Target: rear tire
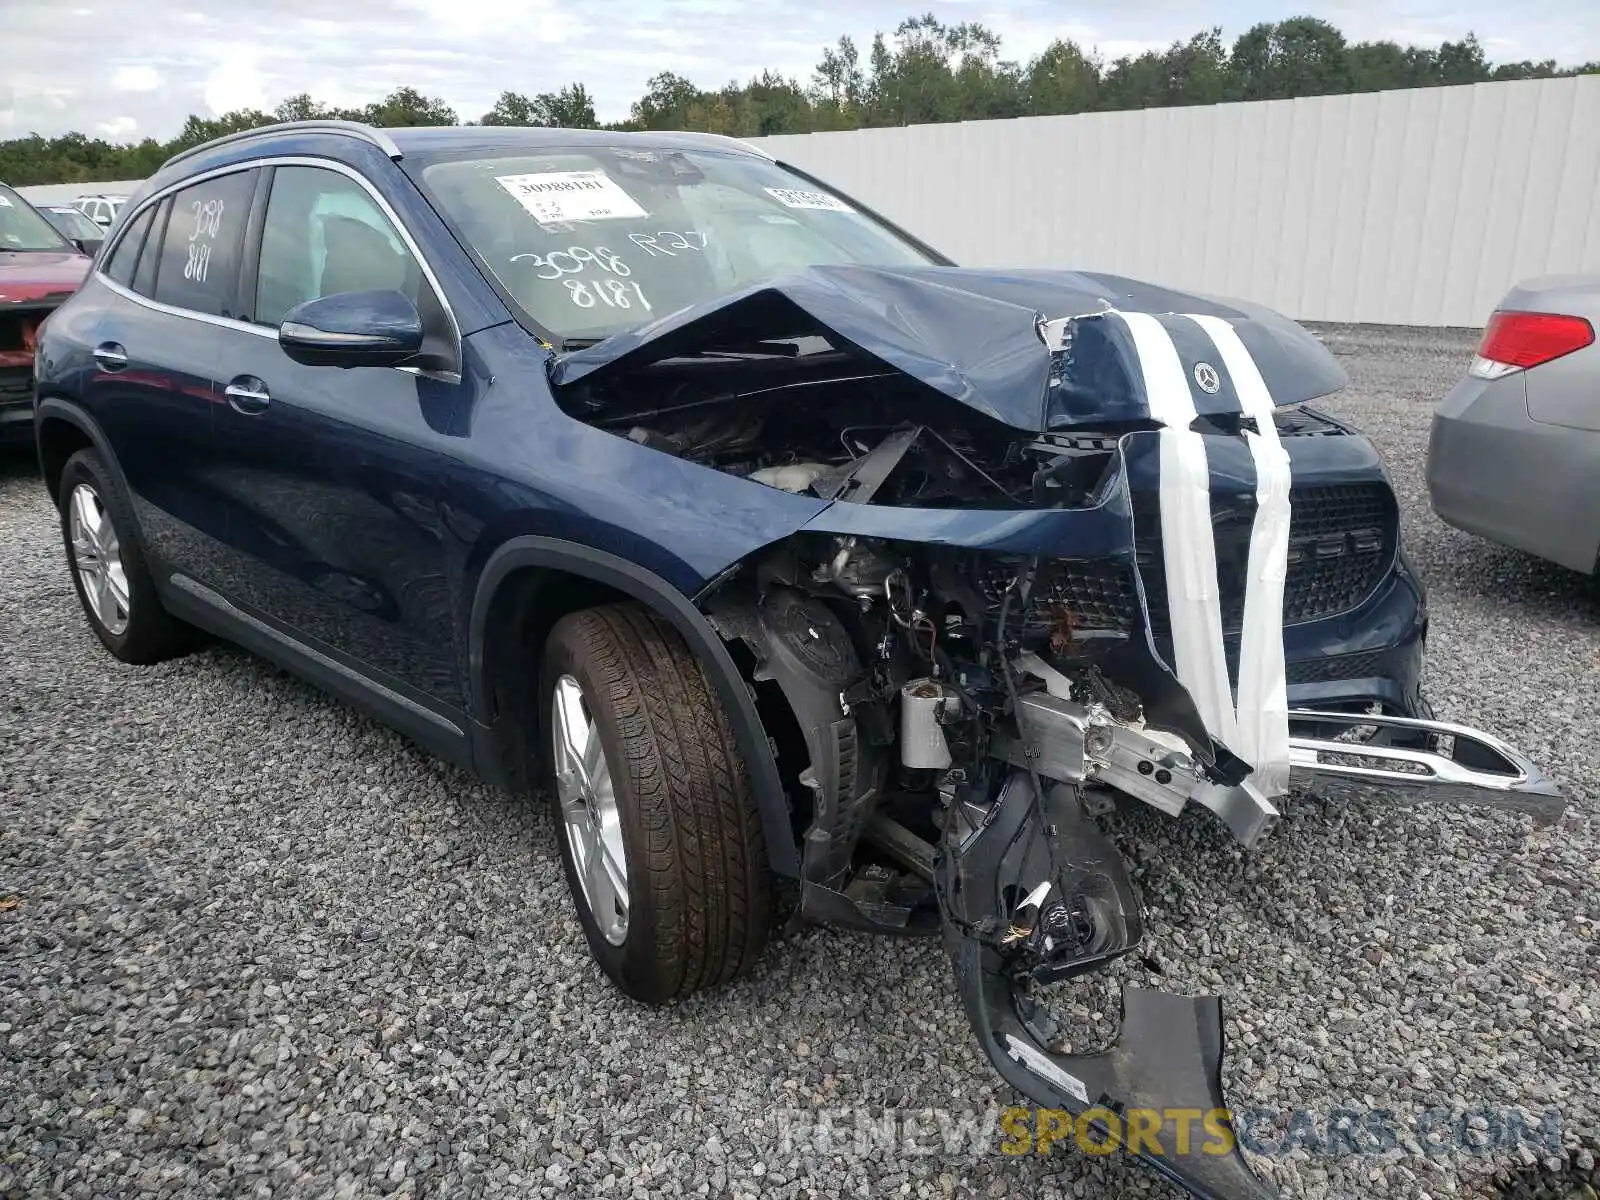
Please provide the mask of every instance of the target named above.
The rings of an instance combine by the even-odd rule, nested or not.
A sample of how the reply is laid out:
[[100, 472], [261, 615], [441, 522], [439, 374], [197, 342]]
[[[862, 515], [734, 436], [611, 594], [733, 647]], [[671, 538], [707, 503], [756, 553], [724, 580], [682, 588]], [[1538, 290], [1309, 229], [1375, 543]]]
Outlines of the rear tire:
[[[639, 604], [618, 604], [573, 613], [556, 624], [546, 645], [541, 681], [542, 774], [551, 799], [570, 892], [596, 962], [623, 992], [642, 1002], [658, 1004], [729, 981], [752, 966], [769, 937], [773, 889], [753, 789], [726, 713], [699, 662], [674, 627]], [[556, 740], [557, 729], [567, 729], [566, 751]], [[571, 768], [576, 756], [586, 762], [583, 772]]]
[[126, 663], [144, 665], [162, 661], [193, 649], [198, 631], [169, 614], [160, 601], [138, 536], [129, 501], [95, 450], [85, 448], [73, 454], [63, 467], [57, 496], [65, 551], [77, 594], [92, 630], [113, 656]]

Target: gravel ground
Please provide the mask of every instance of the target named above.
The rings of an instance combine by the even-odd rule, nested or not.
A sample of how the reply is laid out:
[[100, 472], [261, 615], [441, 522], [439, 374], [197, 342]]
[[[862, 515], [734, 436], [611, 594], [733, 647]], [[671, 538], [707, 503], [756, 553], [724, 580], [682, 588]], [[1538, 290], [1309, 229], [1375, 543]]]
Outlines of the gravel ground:
[[[980, 1058], [957, 1005], [941, 948], [814, 929], [774, 945], [750, 980], [667, 1011], [642, 1011], [607, 987], [591, 964], [566, 898], [547, 816], [424, 756], [398, 737], [245, 654], [221, 647], [151, 670], [115, 665], [89, 634], [64, 572], [54, 514], [23, 459], [0, 463], [0, 972], [0, 1196], [713, 1195], [1171, 1195], [1149, 1172], [1115, 1157], [1002, 1155], [997, 1125], [947, 1126], [1013, 1101]], [[1420, 808], [1295, 806], [1274, 838], [1247, 857], [1197, 813], [1178, 823], [1137, 813], [1115, 819], [1149, 908], [1150, 951], [1172, 989], [1219, 991], [1228, 1011], [1227, 1086], [1236, 1109], [1308, 1110], [1319, 1129], [1340, 1106], [1392, 1110], [1407, 1140], [1385, 1155], [1331, 1156], [1306, 1139], [1254, 1161], [1294, 1195], [1489, 1195], [1497, 1172], [1546, 1166], [1534, 1149], [1423, 1155], [1417, 1123], [1435, 1106], [1559, 1109], [1564, 1164], [1593, 1169], [1600, 1053], [1600, 826], [1593, 797], [1600, 767], [1592, 713], [1600, 630], [1590, 583], [1444, 529], [1427, 510], [1420, 476], [1429, 409], [1463, 367], [1469, 343], [1444, 335], [1326, 330], [1355, 383], [1332, 407], [1365, 426], [1391, 460], [1414, 553], [1432, 588], [1431, 695], [1440, 713], [1500, 732], [1545, 763], [1574, 799], [1560, 828], [1532, 833], [1523, 819]], [[847, 1136], [822, 1146], [781, 1117], [792, 1110], [911, 1114], [924, 1105], [941, 1110], [899, 1130], [899, 1150]]]

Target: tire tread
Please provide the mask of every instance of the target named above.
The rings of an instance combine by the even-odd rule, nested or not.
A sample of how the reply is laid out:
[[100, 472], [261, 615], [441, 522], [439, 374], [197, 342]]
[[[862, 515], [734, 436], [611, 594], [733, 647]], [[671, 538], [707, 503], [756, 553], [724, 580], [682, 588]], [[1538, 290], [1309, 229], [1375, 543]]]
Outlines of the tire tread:
[[724, 984], [751, 967], [769, 937], [772, 896], [763, 835], [751, 784], [729, 720], [702, 666], [672, 624], [639, 604], [623, 603], [586, 610], [561, 620], [550, 639], [582, 664], [610, 708], [620, 737], [612, 769], [625, 772], [627, 784], [618, 800], [632, 799], [643, 835], [642, 863], [629, 863], [630, 910], [648, 894], [655, 934], [649, 961], [630, 989], [644, 999], [666, 1000]]

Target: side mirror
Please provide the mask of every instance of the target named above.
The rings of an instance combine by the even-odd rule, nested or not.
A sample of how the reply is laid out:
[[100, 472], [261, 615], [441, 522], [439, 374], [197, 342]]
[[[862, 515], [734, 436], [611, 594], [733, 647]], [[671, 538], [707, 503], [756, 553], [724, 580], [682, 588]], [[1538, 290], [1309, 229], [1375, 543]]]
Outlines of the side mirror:
[[397, 366], [409, 363], [421, 353], [424, 337], [421, 318], [413, 301], [398, 291], [368, 291], [335, 294], [300, 303], [285, 314], [279, 329], [278, 342], [290, 359], [305, 365], [348, 367]]
[[72, 244], [83, 254], [93, 257], [98, 251], [104, 239], [80, 238], [72, 238]]

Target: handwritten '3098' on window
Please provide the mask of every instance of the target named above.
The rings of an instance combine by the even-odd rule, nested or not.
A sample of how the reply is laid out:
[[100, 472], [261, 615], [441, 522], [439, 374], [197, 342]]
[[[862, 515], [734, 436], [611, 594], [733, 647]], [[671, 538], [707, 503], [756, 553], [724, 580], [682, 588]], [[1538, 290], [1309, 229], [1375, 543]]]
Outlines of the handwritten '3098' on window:
[[212, 243], [220, 232], [225, 203], [220, 197], [209, 200], [194, 200], [191, 205], [192, 222], [187, 244], [187, 257], [183, 274], [185, 279], [200, 283], [206, 283], [212, 252]]

